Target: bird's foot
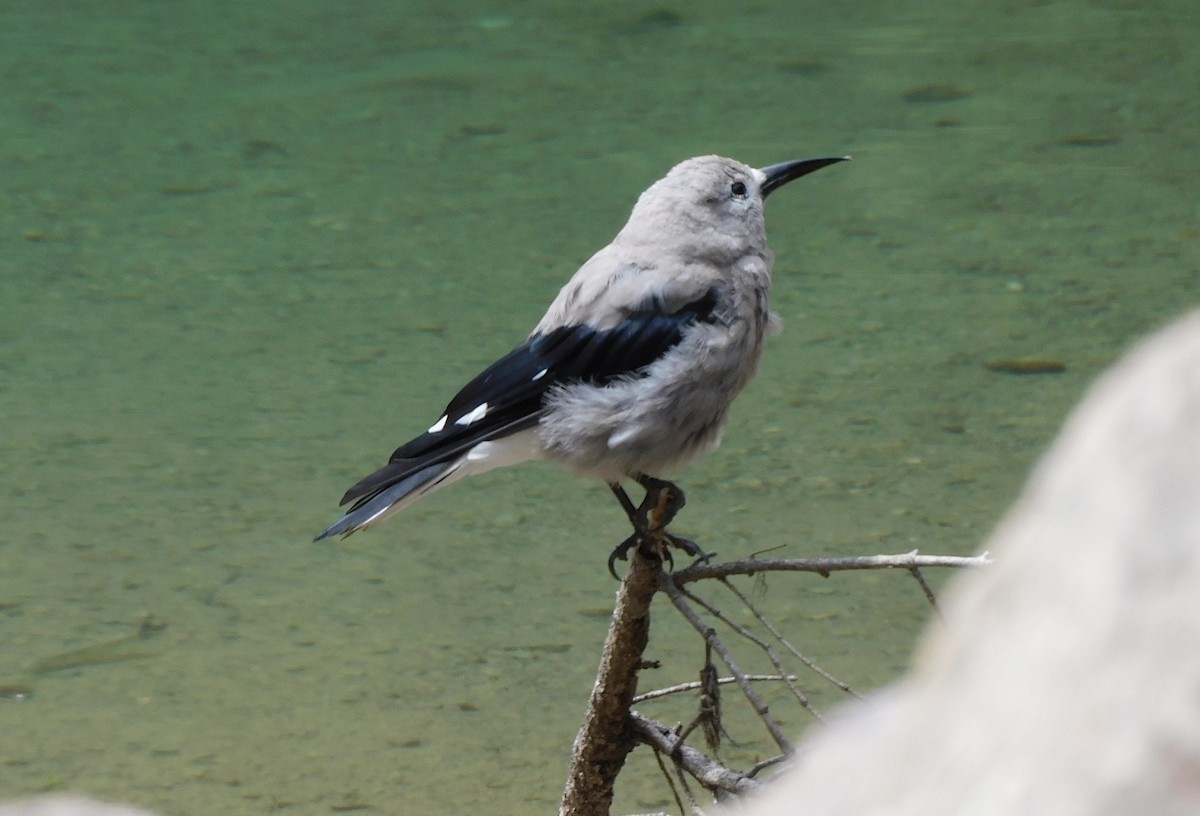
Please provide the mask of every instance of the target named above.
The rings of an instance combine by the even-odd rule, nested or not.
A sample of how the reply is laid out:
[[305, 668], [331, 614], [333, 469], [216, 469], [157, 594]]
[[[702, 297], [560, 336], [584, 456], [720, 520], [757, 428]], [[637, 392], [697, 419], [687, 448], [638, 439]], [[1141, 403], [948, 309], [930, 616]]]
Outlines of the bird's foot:
[[696, 562], [709, 563], [710, 559], [716, 556], [717, 552], [706, 552], [696, 543], [689, 539], [668, 533], [664, 533], [664, 537], [671, 546], [681, 550], [688, 555], [696, 559]]
[[611, 552], [607, 562], [608, 570], [614, 579], [620, 580], [615, 568], [615, 564], [617, 560], [626, 561], [629, 551], [640, 541], [640, 535], [635, 533], [628, 537]]
[[631, 519], [636, 529], [652, 532], [662, 532], [686, 504], [686, 495], [678, 486], [671, 482], [639, 474], [636, 480], [646, 489], [646, 497], [637, 510], [638, 519]]
[[691, 540], [674, 535], [666, 531], [667, 526], [685, 505], [686, 499], [684, 492], [671, 482], [640, 474], [636, 480], [648, 491], [640, 506], [635, 508], [619, 484], [610, 485], [634, 527], [635, 532], [614, 549], [608, 559], [608, 571], [616, 578], [615, 564], [616, 560], [626, 560], [630, 549], [636, 546], [643, 557], [673, 565], [670, 547], [675, 547], [700, 560], [706, 561], [714, 554], [706, 553]]

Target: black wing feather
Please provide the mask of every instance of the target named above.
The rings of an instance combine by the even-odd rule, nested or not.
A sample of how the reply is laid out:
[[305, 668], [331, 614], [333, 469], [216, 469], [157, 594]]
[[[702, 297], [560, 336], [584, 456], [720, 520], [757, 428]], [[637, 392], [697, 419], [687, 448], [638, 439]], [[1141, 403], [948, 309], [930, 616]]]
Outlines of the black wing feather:
[[[356, 501], [353, 510], [418, 469], [459, 456], [478, 443], [534, 426], [539, 420], [545, 394], [557, 385], [583, 381], [601, 386], [621, 376], [637, 375], [679, 342], [687, 326], [697, 322], [712, 322], [720, 291], [714, 286], [698, 299], [670, 313], [658, 297], [627, 313], [619, 325], [602, 331], [586, 325], [563, 326], [544, 334], [532, 336], [471, 380], [447, 405], [441, 430], [422, 434], [394, 451], [388, 465], [363, 479], [344, 494], [341, 504]], [[457, 422], [485, 403], [488, 407], [483, 418], [461, 425]]]

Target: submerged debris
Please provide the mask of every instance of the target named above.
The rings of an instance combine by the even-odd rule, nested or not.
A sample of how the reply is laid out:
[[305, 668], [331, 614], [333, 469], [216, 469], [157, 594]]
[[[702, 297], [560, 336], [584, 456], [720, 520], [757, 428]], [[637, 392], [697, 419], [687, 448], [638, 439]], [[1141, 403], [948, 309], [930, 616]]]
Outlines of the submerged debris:
[[1005, 358], [986, 361], [984, 365], [988, 370], [1002, 373], [1015, 374], [1054, 374], [1066, 372], [1066, 364], [1057, 358], [1029, 357], [1027, 358]]
[[904, 101], [917, 104], [938, 103], [960, 100], [975, 94], [973, 89], [951, 84], [931, 83], [911, 88], [903, 94]]

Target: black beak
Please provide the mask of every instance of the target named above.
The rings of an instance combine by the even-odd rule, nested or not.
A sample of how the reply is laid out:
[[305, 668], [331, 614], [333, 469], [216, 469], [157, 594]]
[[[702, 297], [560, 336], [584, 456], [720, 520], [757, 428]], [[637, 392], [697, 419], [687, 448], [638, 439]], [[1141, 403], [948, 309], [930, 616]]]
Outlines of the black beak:
[[848, 160], [849, 156], [841, 157], [827, 157], [789, 161], [761, 168], [766, 177], [761, 187], [761, 193], [764, 198], [773, 191], [789, 182], [833, 164]]

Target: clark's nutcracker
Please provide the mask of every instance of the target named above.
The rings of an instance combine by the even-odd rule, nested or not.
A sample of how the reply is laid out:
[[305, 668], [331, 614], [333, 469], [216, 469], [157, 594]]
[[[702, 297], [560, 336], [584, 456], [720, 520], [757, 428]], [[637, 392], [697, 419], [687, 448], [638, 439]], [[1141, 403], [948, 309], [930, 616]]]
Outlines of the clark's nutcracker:
[[[757, 371], [766, 335], [778, 320], [768, 307], [773, 255], [766, 245], [763, 199], [784, 184], [846, 158], [832, 157], [791, 161], [756, 169], [725, 157], [705, 156], [683, 161], [641, 195], [624, 227], [611, 242], [586, 262], [563, 288], [527, 339], [464, 386], [427, 431], [394, 451], [388, 464], [349, 488], [340, 504], [353, 503], [348, 512], [316, 538], [350, 534], [378, 523], [418, 499], [467, 476], [532, 459], [546, 459], [606, 482], [621, 501], [637, 532], [613, 554], [619, 558], [647, 529], [619, 482], [634, 479], [649, 492], [668, 487], [682, 507], [682, 491], [650, 474], [664, 474], [717, 447], [731, 402]], [[668, 538], [696, 553], [690, 542]]]

